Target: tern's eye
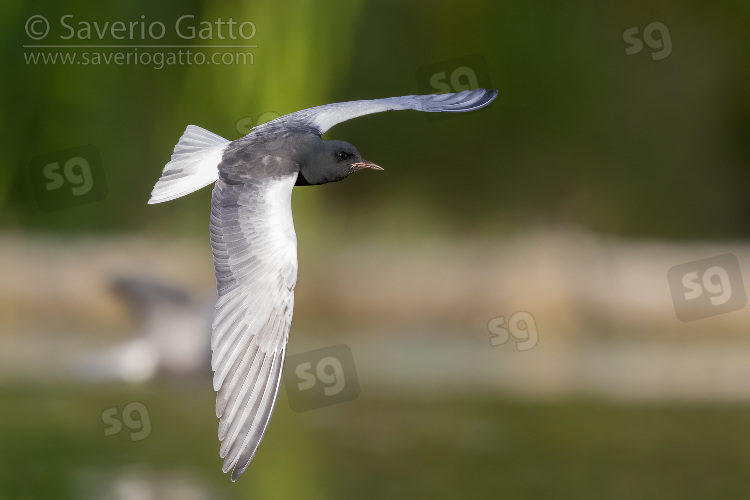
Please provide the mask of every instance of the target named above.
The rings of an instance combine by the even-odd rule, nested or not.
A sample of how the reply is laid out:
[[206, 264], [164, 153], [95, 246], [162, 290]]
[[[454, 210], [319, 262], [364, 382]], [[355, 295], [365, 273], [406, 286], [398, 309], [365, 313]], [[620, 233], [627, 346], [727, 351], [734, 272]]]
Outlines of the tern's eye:
[[337, 154], [338, 159], [341, 161], [345, 160], [346, 159], [350, 156], [350, 154], [344, 151], [339, 151]]

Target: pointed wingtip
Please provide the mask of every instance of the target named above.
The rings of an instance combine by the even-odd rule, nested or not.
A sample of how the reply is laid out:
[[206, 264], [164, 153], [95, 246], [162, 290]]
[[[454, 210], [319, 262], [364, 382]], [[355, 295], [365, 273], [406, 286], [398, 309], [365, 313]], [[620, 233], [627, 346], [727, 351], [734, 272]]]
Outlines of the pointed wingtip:
[[[232, 470], [231, 478], [232, 482], [236, 482], [243, 474], [245, 472], [249, 465], [250, 461], [248, 461], [242, 466], [238, 463], [235, 464]], [[252, 461], [252, 456], [251, 459]]]
[[163, 196], [159, 196], [153, 193], [152, 194], [150, 198], [147, 203], [147, 204], [152, 205], [162, 203], [166, 201], [168, 201], [173, 198], [166, 198]]
[[489, 105], [495, 100], [499, 93], [499, 90], [495, 89], [488, 89], [477, 104], [477, 109], [479, 109]]
[[493, 102], [499, 93], [498, 89], [491, 89], [477, 88], [472, 93], [474, 95], [465, 100], [463, 103], [467, 110], [472, 109], [478, 109], [486, 106]]
[[487, 106], [496, 98], [499, 93], [498, 89], [491, 89], [477, 88], [456, 93], [440, 94], [435, 94], [420, 96], [425, 102], [425, 106], [420, 110], [428, 112], [451, 112], [453, 113], [474, 111]]

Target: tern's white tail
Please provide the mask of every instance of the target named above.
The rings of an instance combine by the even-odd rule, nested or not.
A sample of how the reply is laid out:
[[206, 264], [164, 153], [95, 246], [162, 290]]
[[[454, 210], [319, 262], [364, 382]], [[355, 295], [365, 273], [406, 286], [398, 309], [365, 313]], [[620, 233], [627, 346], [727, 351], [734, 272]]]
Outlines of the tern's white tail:
[[195, 191], [214, 182], [218, 179], [218, 166], [221, 161], [223, 153], [230, 141], [197, 126], [189, 125], [175, 147], [169, 163], [165, 166], [161, 177], [153, 189], [151, 198], [148, 203], [153, 204], [175, 199]]

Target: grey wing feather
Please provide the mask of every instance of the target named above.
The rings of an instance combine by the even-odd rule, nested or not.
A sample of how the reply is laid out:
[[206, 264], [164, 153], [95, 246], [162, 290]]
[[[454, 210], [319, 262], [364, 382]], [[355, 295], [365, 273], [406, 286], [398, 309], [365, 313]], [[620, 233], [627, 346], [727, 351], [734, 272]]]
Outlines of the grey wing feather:
[[283, 116], [266, 124], [313, 127], [321, 134], [338, 124], [351, 119], [369, 114], [394, 110], [405, 110], [409, 109], [427, 112], [466, 112], [479, 109], [491, 103], [499, 92], [493, 89], [489, 90], [479, 88], [456, 93], [403, 96], [372, 100], [365, 100], [336, 103], [310, 108]]
[[223, 472], [233, 470], [232, 481], [236, 480], [249, 465], [264, 435], [277, 397], [293, 309], [293, 294], [297, 273], [296, 239], [291, 214], [291, 192], [298, 174], [294, 173], [260, 182], [234, 185], [218, 180], [213, 192], [210, 230], [219, 298], [216, 306], [211, 344], [214, 375], [213, 385], [217, 392], [216, 413], [220, 419], [219, 438], [222, 442], [220, 456], [224, 459]]

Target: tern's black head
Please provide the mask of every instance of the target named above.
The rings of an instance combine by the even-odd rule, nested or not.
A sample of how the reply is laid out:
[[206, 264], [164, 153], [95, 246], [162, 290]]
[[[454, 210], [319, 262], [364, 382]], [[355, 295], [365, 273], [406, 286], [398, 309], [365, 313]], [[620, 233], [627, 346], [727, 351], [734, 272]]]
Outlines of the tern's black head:
[[329, 140], [315, 143], [311, 152], [301, 164], [300, 171], [296, 185], [316, 185], [340, 181], [356, 171], [366, 168], [377, 170], [384, 170], [380, 167], [370, 162], [365, 161], [354, 146], [343, 141]]

